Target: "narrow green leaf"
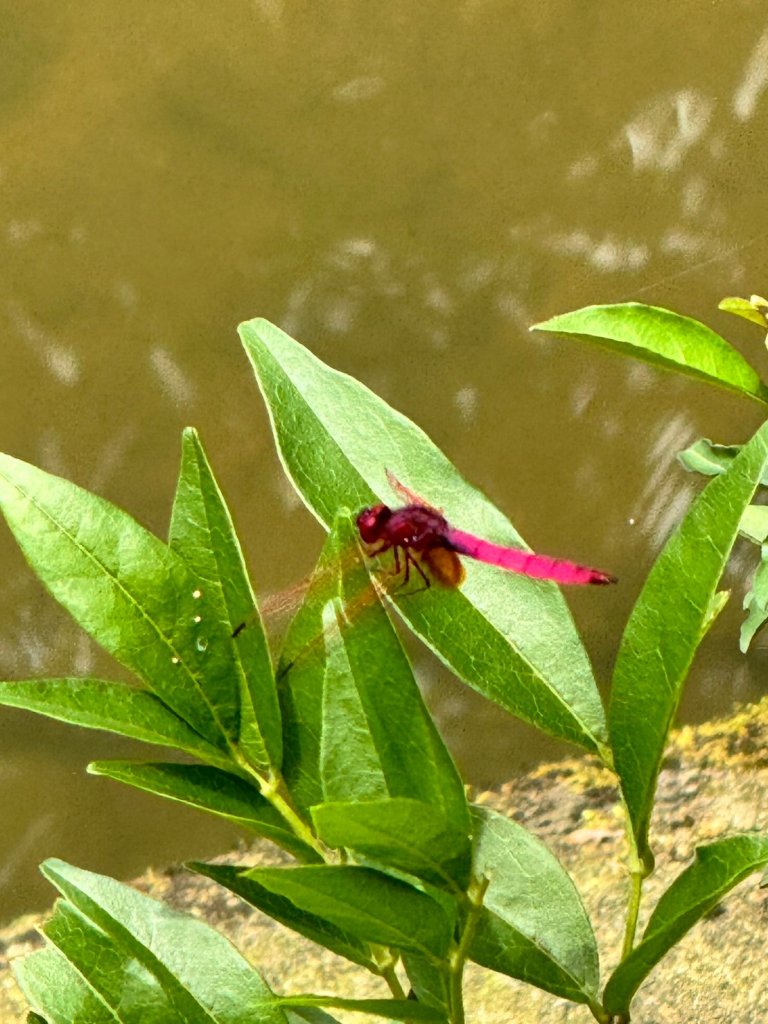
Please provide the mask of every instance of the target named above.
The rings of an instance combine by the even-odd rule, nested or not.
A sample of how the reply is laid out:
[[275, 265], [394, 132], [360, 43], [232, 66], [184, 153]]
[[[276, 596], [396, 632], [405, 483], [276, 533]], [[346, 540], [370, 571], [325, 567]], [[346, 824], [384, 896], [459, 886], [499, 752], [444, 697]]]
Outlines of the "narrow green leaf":
[[761, 544], [761, 559], [756, 569], [751, 582], [751, 586], [745, 595], [742, 607], [749, 612], [741, 626], [740, 635], [740, 649], [742, 653], [746, 653], [756, 633], [761, 629], [768, 618], [768, 544]]
[[307, 912], [286, 897], [277, 894], [246, 874], [246, 869], [225, 865], [192, 862], [186, 866], [220, 884], [275, 920], [323, 947], [374, 972], [378, 970], [369, 944], [353, 931], [348, 931], [315, 914]]
[[[109, 878], [79, 869], [52, 858], [40, 866], [44, 875], [79, 912], [105, 933], [122, 952], [134, 959], [157, 979], [175, 1011], [185, 1023], [250, 1024], [255, 1020], [269, 1024], [284, 1024], [284, 1017], [268, 987], [258, 974], [224, 937], [201, 921], [179, 913]], [[86, 965], [82, 961], [77, 967], [83, 971]]]
[[648, 844], [648, 828], [658, 773], [664, 749], [688, 671], [707, 624], [715, 592], [737, 534], [740, 519], [754, 492], [768, 459], [768, 423], [748, 442], [727, 472], [711, 481], [695, 502], [658, 557], [631, 614], [622, 639], [615, 666], [609, 715], [614, 758], [640, 853], [648, 868], [653, 861]]
[[650, 971], [693, 925], [713, 909], [731, 888], [768, 863], [768, 837], [757, 835], [737, 835], [697, 848], [695, 861], [679, 875], [661, 897], [648, 923], [641, 941], [632, 952], [616, 969], [608, 981], [604, 992], [603, 1003], [605, 1010], [612, 1015], [626, 1014], [634, 994]]
[[[128, 1024], [151, 1020], [186, 1023], [187, 1019], [175, 1008], [172, 993], [166, 990], [159, 979], [138, 961], [119, 943], [114, 942], [110, 936], [66, 901], [59, 901], [52, 917], [43, 927], [44, 936], [76, 970], [78, 975], [111, 1011], [115, 1019]], [[214, 1020], [204, 1011], [193, 1019], [208, 1024]]]
[[[73, 965], [54, 947], [49, 946], [12, 961], [13, 970], [21, 989], [29, 1003], [42, 1015], [40, 1019], [49, 1024], [120, 1024], [120, 1019], [90, 987]], [[177, 1024], [172, 1018], [167, 1024]]]
[[737, 297], [728, 297], [721, 300], [718, 305], [718, 309], [725, 311], [754, 323], [766, 330], [768, 326], [768, 318], [765, 313], [768, 308], [768, 301], [758, 295], [753, 295], [750, 300]]
[[325, 670], [325, 641], [323, 621], [323, 610], [328, 602], [338, 595], [339, 581], [335, 566], [338, 550], [336, 534], [330, 534], [324, 546], [303, 602], [291, 623], [285, 638], [278, 668], [278, 691], [283, 722], [284, 740], [283, 774], [295, 803], [304, 810], [324, 799], [320, 768], [320, 748], [322, 733], [322, 712]]
[[470, 866], [469, 821], [464, 831], [449, 823], [442, 809], [418, 800], [402, 798], [351, 803], [326, 803], [312, 808], [312, 818], [320, 839], [331, 847], [351, 849], [383, 864], [417, 876], [432, 884], [459, 891], [467, 887]]
[[580, 1003], [595, 1001], [599, 980], [598, 954], [594, 934], [575, 886], [559, 862], [543, 843], [515, 822], [486, 808], [473, 807], [475, 830], [473, 876], [488, 878], [489, 884], [470, 952], [471, 958], [484, 966], [520, 979], [545, 990]]
[[764, 403], [768, 403], [768, 390], [753, 367], [728, 342], [702, 323], [662, 308], [631, 302], [611, 305], [595, 305], [557, 316], [535, 325], [531, 329], [558, 333], [583, 335], [603, 346], [663, 367], [739, 392]]
[[[324, 796], [328, 800], [374, 800], [388, 795], [387, 778], [372, 730], [379, 722], [369, 722], [362, 704], [362, 696], [358, 691], [343, 628], [344, 619], [340, 601], [327, 604], [323, 617], [326, 659], [324, 676], [320, 752], [320, 774]], [[348, 632], [353, 636], [364, 626], [359, 623]], [[370, 666], [371, 673], [377, 672], [379, 665], [374, 661]]]
[[435, 962], [417, 954], [405, 952], [402, 956], [402, 961], [414, 994], [420, 1001], [439, 1010], [444, 1017], [448, 1017], [451, 998], [451, 981], [449, 963]]
[[454, 923], [435, 899], [402, 881], [366, 867], [322, 865], [281, 868], [256, 868], [247, 870], [244, 875], [277, 895], [288, 899], [301, 910], [325, 919], [331, 924], [364, 940], [436, 957], [444, 957], [448, 951]]
[[[744, 510], [739, 525], [739, 534], [755, 544], [761, 545], [761, 561], [754, 574], [751, 587], [744, 596], [743, 607], [749, 612], [740, 629], [740, 649], [745, 654], [755, 635], [762, 627], [768, 616], [768, 573], [766, 551], [766, 542], [768, 538], [768, 505], [748, 505]], [[680, 453], [678, 457], [683, 466], [689, 470], [711, 476], [719, 475], [726, 471], [741, 449], [741, 445], [717, 445], [706, 439], [701, 439], [688, 449]], [[760, 483], [765, 486], [768, 481], [768, 473], [763, 473]]]
[[[266, 401], [284, 468], [308, 506], [327, 528], [343, 506], [355, 510], [379, 500], [395, 502], [386, 479], [387, 468], [443, 511], [456, 526], [501, 543], [523, 545], [508, 520], [482, 495], [463, 481], [453, 466], [420, 429], [355, 380], [330, 368], [277, 328], [262, 319], [242, 324], [239, 330]], [[433, 587], [421, 594], [392, 598], [401, 616], [461, 678], [506, 709], [550, 733], [595, 751], [605, 740], [604, 714], [589, 662], [561, 593], [554, 585], [466, 560], [467, 579], [460, 591]]]
[[[0, 454], [0, 506], [27, 560], [47, 588], [85, 630], [124, 665], [136, 672], [167, 705], [212, 743], [221, 746], [237, 723], [237, 691], [229, 674], [208, 672], [196, 619], [206, 617], [206, 601], [199, 581], [182, 559], [120, 509], [77, 486], [9, 456]], [[223, 639], [210, 630], [205, 645], [214, 648]]]
[[[434, 806], [459, 833], [469, 834], [469, 820], [463, 785], [450, 756], [424, 704], [405, 653], [360, 558], [356, 534], [348, 517], [341, 517], [331, 534], [322, 559], [323, 569], [337, 580], [310, 588], [305, 605], [288, 635], [280, 665], [286, 667], [283, 684], [291, 694], [292, 709], [285, 720], [295, 722], [293, 734], [306, 775], [317, 780], [315, 802], [383, 799], [389, 796], [411, 797]], [[323, 627], [319, 644], [307, 639], [306, 623]], [[317, 604], [334, 591], [339, 594], [343, 609]], [[325, 672], [319, 678], [313, 655], [326, 650]], [[309, 658], [301, 651], [301, 643], [314, 645]], [[294, 754], [287, 750], [286, 765], [292, 767]], [[305, 734], [310, 733], [307, 744], [302, 745]], [[289, 784], [297, 775], [291, 770]], [[317, 764], [309, 763], [313, 753]]]
[[175, 748], [210, 763], [225, 767], [231, 763], [218, 748], [208, 743], [153, 694], [126, 684], [90, 678], [50, 678], [0, 682], [0, 704], [32, 711], [60, 721], [88, 728], [100, 729], [149, 743]]
[[306, 862], [317, 862], [319, 856], [287, 828], [284, 819], [254, 786], [232, 774], [210, 766], [169, 763], [140, 763], [124, 761], [100, 761], [89, 764], [88, 771], [92, 774], [107, 777], [134, 787], [214, 814], [272, 841]]
[[[216, 635], [230, 639], [215, 649], [208, 643], [208, 660], [217, 659], [237, 677], [240, 707], [238, 744], [255, 766], [262, 769], [279, 768], [282, 759], [280, 714], [273, 674], [264, 628], [258, 615], [241, 548], [227, 507], [195, 430], [187, 428], [183, 435], [181, 468], [174, 503], [169, 538], [170, 547], [181, 554], [199, 578], [207, 598], [207, 618], [199, 624], [202, 637], [213, 618]], [[249, 625], [233, 642], [232, 635], [246, 619]]]

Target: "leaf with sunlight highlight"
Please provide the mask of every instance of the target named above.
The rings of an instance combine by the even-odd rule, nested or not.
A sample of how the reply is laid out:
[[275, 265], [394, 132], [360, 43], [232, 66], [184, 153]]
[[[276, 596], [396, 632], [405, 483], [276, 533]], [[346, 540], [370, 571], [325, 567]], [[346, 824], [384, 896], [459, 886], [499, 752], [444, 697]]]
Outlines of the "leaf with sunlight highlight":
[[[279, 767], [282, 756], [281, 722], [274, 677], [264, 629], [258, 615], [241, 548], [227, 507], [195, 430], [188, 428], [183, 433], [181, 467], [178, 479], [169, 534], [169, 546], [186, 560], [200, 580], [206, 599], [205, 617], [200, 626], [202, 635], [213, 625], [222, 642], [214, 647], [206, 637], [207, 674], [217, 673], [219, 661], [237, 682], [239, 697], [238, 745], [254, 765], [263, 770]], [[249, 624], [234, 644], [232, 637], [236, 627], [247, 618]]]
[[[351, 377], [330, 368], [278, 328], [261, 319], [242, 324], [239, 330], [266, 402], [284, 469], [310, 509], [328, 529], [340, 508], [359, 509], [379, 501], [394, 502], [386, 475], [387, 470], [440, 508], [456, 526], [500, 543], [523, 546], [509, 521], [479, 492], [467, 484], [424, 432]], [[401, 617], [459, 677], [507, 710], [547, 732], [593, 751], [601, 749], [606, 737], [604, 713], [589, 661], [561, 592], [552, 584], [466, 560], [467, 580], [459, 591], [435, 587], [417, 596], [391, 597]]]
[[752, 295], [750, 299], [746, 299], [738, 297], [729, 297], [722, 299], [718, 305], [719, 309], [737, 316], [756, 324], [766, 330], [768, 329], [768, 300], [758, 295]]
[[580, 335], [607, 348], [717, 385], [746, 395], [763, 403], [768, 403], [768, 389], [755, 370], [731, 344], [700, 322], [659, 307], [630, 302], [610, 305], [594, 305], [550, 318], [533, 326], [531, 330]]
[[222, 652], [228, 652], [227, 637], [214, 621], [208, 626], [204, 650], [201, 644], [199, 622], [206, 617], [206, 601], [199, 579], [184, 559], [119, 508], [68, 481], [0, 453], [0, 508], [31, 567], [54, 597], [101, 646], [140, 677], [161, 700], [213, 744], [224, 748], [238, 732], [238, 692], [230, 663]]
[[15, 968], [21, 986], [33, 1006], [54, 1022], [77, 1021], [135, 1024], [140, 1020], [161, 1020], [166, 1024], [243, 1024], [285, 1024], [285, 1016], [271, 990], [256, 971], [222, 935], [200, 920], [180, 913], [112, 879], [50, 859], [40, 869], [64, 897], [43, 929], [47, 947], [16, 962]]
[[648, 869], [653, 864], [648, 842], [648, 829], [658, 774], [666, 742], [694, 654], [712, 620], [717, 587], [738, 532], [740, 520], [753, 495], [768, 461], [768, 423], [746, 444], [727, 472], [712, 480], [694, 502], [679, 527], [674, 531], [654, 564], [627, 623], [616, 661], [609, 710], [609, 719], [615, 766], [620, 778], [640, 856]]

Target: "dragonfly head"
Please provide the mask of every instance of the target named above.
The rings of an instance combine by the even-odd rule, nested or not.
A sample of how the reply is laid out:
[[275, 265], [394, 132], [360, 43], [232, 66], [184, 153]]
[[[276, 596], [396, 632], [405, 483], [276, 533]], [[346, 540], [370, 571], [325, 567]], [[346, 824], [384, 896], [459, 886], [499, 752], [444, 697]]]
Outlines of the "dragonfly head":
[[392, 515], [391, 509], [383, 503], [372, 507], [363, 509], [357, 516], [356, 523], [361, 538], [366, 544], [374, 543], [379, 540], [386, 523]]

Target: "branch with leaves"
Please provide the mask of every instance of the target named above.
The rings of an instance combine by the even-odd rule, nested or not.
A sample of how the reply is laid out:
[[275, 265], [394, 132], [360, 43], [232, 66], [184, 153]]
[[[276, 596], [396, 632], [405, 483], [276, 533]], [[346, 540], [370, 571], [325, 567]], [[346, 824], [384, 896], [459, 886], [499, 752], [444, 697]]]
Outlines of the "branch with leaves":
[[[293, 859], [288, 866], [191, 865], [270, 917], [382, 979], [381, 999], [276, 992], [215, 931], [113, 881], [53, 860], [42, 871], [63, 896], [44, 931], [46, 946], [15, 965], [34, 1012], [46, 1020], [140, 1021], [148, 1011], [168, 1022], [331, 1021], [334, 1007], [404, 1021], [464, 1022], [463, 972], [469, 960], [587, 1007], [598, 1022], [629, 1021], [633, 993], [670, 948], [739, 881], [768, 862], [768, 836], [728, 836], [705, 847], [662, 895], [639, 941], [635, 934], [645, 879], [654, 866], [649, 831], [661, 759], [692, 659], [725, 600], [717, 585], [756, 489], [768, 470], [768, 424], [735, 454], [700, 494], [654, 564], [621, 637], [607, 712], [565, 599], [554, 584], [472, 563], [461, 590], [430, 588], [409, 596], [381, 586], [357, 535], [350, 513], [387, 497], [387, 467], [468, 528], [504, 544], [525, 544], [502, 513], [468, 483], [420, 429], [356, 381], [328, 367], [270, 323], [252, 320], [240, 332], [268, 407], [283, 466], [308, 507], [330, 532], [317, 569], [274, 667], [232, 520], [199, 439], [187, 430], [167, 544], [106, 501], [10, 456], [0, 456], [0, 508], [33, 570], [88, 633], [136, 676], [137, 686], [87, 677], [9, 681], [0, 685], [0, 703], [178, 750], [188, 761], [97, 761], [90, 771], [228, 819], [283, 848]], [[463, 783], [423, 701], [391, 620], [395, 614], [465, 682], [515, 716], [598, 757], [620, 782], [631, 854], [623, 948], [615, 971], [602, 983], [593, 927], [570, 876], [546, 846], [518, 823], [468, 802]], [[760, 398], [762, 390], [737, 361], [727, 359], [730, 384]]]

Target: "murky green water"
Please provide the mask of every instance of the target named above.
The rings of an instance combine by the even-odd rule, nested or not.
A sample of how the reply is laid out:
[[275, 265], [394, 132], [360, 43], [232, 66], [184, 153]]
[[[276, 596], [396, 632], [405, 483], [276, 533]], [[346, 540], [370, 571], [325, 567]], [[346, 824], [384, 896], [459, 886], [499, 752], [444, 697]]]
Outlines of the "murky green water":
[[[758, 406], [581, 345], [527, 333], [529, 323], [590, 302], [641, 299], [707, 319], [768, 370], [759, 334], [715, 311], [721, 295], [766, 292], [764, 228], [768, 194], [768, 13], [760, 2], [648, 4], [605, 2], [331, 3], [238, 2], [218, 8], [154, 2], [53, 4], [0, 2], [0, 447], [108, 496], [162, 535], [166, 528], [183, 425], [198, 426], [239, 524], [259, 591], [283, 588], [310, 568], [322, 536], [282, 479], [256, 389], [233, 330], [240, 319], [265, 315], [420, 422], [469, 477], [503, 507], [532, 545], [614, 570], [621, 587], [572, 595], [572, 605], [603, 679], [609, 671], [620, 630], [655, 552], [696, 488], [673, 461], [675, 452], [703, 433], [724, 441], [743, 441], [759, 423]], [[4, 710], [0, 716], [3, 757], [3, 916], [49, 898], [33, 866], [50, 854], [125, 876], [151, 862], [211, 854], [232, 836], [203, 817], [82, 774], [90, 758], [146, 756], [146, 750]], [[66, 674], [118, 675], [41, 592], [4, 529], [0, 533], [0, 677]], [[557, 748], [456, 684], [426, 664], [427, 689], [463, 768], [480, 783], [494, 781]], [[733, 604], [707, 642], [682, 711], [691, 720], [713, 715], [764, 692], [767, 638], [744, 660], [736, 650], [738, 584]]]

